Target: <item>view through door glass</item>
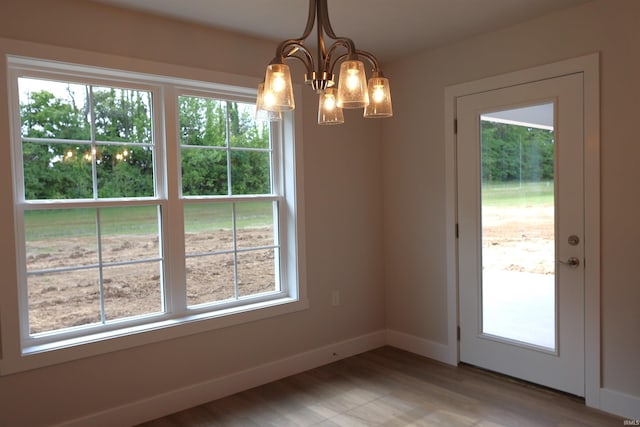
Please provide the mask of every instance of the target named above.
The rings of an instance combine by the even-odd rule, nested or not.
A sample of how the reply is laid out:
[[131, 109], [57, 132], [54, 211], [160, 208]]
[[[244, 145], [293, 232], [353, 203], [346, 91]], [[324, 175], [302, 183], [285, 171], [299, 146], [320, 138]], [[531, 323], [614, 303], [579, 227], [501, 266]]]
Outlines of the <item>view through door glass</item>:
[[482, 282], [482, 333], [509, 341], [514, 341], [555, 351], [556, 347], [556, 319], [554, 193], [554, 103], [501, 111], [481, 115], [481, 162], [482, 180], [481, 184]]

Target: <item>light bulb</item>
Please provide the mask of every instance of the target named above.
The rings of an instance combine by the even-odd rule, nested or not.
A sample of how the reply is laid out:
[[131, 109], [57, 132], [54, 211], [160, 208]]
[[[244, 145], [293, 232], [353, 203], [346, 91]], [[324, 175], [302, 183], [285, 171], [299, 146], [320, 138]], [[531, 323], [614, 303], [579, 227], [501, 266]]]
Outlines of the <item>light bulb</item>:
[[340, 124], [344, 122], [344, 118], [342, 110], [337, 104], [336, 99], [336, 88], [328, 88], [321, 92], [319, 100], [318, 117], [318, 123], [323, 125]]
[[272, 86], [271, 87], [273, 91], [277, 92], [281, 92], [284, 90], [285, 86], [284, 76], [283, 73], [277, 72], [278, 73], [274, 73]]
[[[282, 121], [282, 116], [280, 111], [268, 111], [265, 107], [267, 100], [265, 97], [264, 83], [260, 83], [258, 86], [255, 109], [255, 116], [254, 116], [257, 121], [263, 121], [267, 122], [276, 121]], [[273, 103], [274, 99], [271, 95], [268, 99], [269, 102]]]
[[324, 109], [327, 111], [332, 111], [335, 107], [335, 99], [333, 95], [326, 95], [324, 101]]
[[268, 66], [265, 74], [264, 89], [263, 108], [275, 112], [294, 110], [295, 106], [290, 71], [288, 65], [275, 63]]
[[272, 91], [266, 91], [264, 94], [263, 98], [264, 106], [267, 107], [273, 107], [275, 103], [275, 96]]
[[350, 70], [348, 71], [347, 82], [347, 88], [350, 90], [354, 90], [358, 88], [360, 84], [360, 79], [358, 74], [358, 70]]
[[349, 60], [342, 62], [340, 68], [340, 73], [338, 81], [337, 106], [341, 108], [361, 108], [369, 105], [369, 97], [367, 89], [367, 83], [365, 75], [364, 64], [358, 60]]
[[384, 87], [380, 85], [376, 85], [374, 88], [373, 92], [372, 97], [375, 103], [379, 103], [383, 101], [385, 97]]
[[368, 81], [368, 89], [369, 97], [372, 102], [365, 107], [364, 117], [369, 118], [378, 118], [391, 117], [393, 116], [390, 91], [388, 79], [383, 77], [380, 72], [376, 72], [372, 78]]

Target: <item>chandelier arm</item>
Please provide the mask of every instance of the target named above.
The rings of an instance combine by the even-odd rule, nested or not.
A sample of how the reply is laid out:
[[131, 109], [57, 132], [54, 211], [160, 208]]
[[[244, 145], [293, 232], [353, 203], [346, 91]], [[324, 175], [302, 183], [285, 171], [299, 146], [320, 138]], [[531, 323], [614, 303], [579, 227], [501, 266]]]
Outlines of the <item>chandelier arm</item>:
[[327, 57], [327, 54], [322, 25], [320, 23], [321, 18], [322, 14], [321, 7], [321, 3], [317, 0], [316, 1], [318, 23], [316, 31], [317, 35], [317, 43], [318, 65], [318, 74], [320, 75], [327, 69], [324, 65]]
[[310, 35], [314, 25], [316, 17], [316, 2], [319, 0], [309, 0], [309, 5], [308, 16], [306, 26], [303, 35], [297, 40], [304, 41]]
[[[293, 58], [300, 60], [304, 64], [307, 73], [310, 77], [312, 75], [314, 68], [314, 61], [313, 57], [309, 51], [303, 46], [299, 45], [298, 48], [300, 49], [294, 49], [289, 52], [284, 59]], [[301, 56], [297, 53], [302, 52], [305, 56]]]
[[[296, 39], [284, 40], [280, 45], [279, 45], [275, 56], [269, 64], [282, 64], [286, 58], [293, 57], [298, 57], [304, 64], [308, 72], [312, 71], [315, 66], [313, 56], [309, 51], [302, 43], [302, 41]], [[304, 56], [304, 59], [295, 55], [298, 52], [303, 52]]]
[[[334, 51], [339, 47], [344, 47], [348, 50], [350, 46], [341, 39], [337, 39], [335, 43], [332, 44], [325, 58], [323, 66], [325, 70], [332, 74], [334, 73], [334, 69], [336, 64], [347, 58], [353, 59], [353, 56], [350, 52], [344, 53], [339, 56], [332, 62], [331, 57]], [[356, 54], [362, 52], [356, 49], [355, 52]], [[367, 52], [362, 51], [366, 54]]]
[[350, 57], [354, 57], [356, 53], [355, 43], [349, 38], [337, 36], [334, 31], [330, 22], [327, 3], [327, 0], [318, 0], [318, 26], [323, 28], [329, 38], [336, 40], [336, 43], [339, 42], [347, 47]]
[[[295, 45], [302, 46], [306, 38], [308, 38], [314, 26], [315, 21], [316, 17], [316, 2], [319, 0], [309, 0], [309, 8], [307, 20], [306, 25], [304, 32], [300, 38], [294, 39], [288, 39], [281, 42], [277, 47], [275, 57], [272, 63], [282, 63], [285, 57], [289, 56], [289, 54], [285, 54], [284, 52], [287, 47], [291, 45]], [[279, 60], [281, 62], [276, 62]]]
[[345, 53], [339, 56], [332, 62], [331, 61], [332, 55], [334, 51], [338, 45], [334, 44], [330, 48], [326, 55], [324, 59], [323, 68], [325, 70], [330, 74], [334, 74], [334, 68], [336, 64], [348, 56], [349, 54]]
[[369, 60], [369, 61], [373, 66], [373, 71], [378, 73], [382, 72], [381, 71], [378, 59], [371, 53], [367, 51], [361, 50], [357, 50], [356, 53], [360, 56], [362, 56]]
[[336, 65], [337, 64], [348, 57], [349, 55], [346, 53], [344, 53], [336, 58], [331, 64], [329, 68], [329, 72], [332, 74], [334, 74], [334, 69]]
[[304, 40], [296, 39], [289, 39], [281, 42], [276, 49], [275, 55], [273, 59], [270, 64], [280, 63], [279, 64], [283, 63], [285, 58], [291, 54], [291, 50], [285, 53], [288, 47], [293, 46], [297, 47], [301, 47]]

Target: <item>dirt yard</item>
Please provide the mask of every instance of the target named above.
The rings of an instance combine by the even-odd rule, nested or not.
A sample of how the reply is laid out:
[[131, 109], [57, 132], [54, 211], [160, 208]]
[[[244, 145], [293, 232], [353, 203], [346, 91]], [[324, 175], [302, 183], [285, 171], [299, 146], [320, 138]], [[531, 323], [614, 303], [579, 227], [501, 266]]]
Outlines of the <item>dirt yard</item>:
[[[158, 238], [147, 236], [119, 236], [115, 237], [103, 237], [101, 254], [103, 263], [117, 264], [103, 269], [104, 298], [101, 303], [99, 283], [98, 252], [95, 239], [71, 238], [30, 242], [27, 252], [27, 268], [29, 272], [53, 269], [69, 269], [61, 272], [30, 275], [28, 279], [28, 293], [31, 333], [35, 333], [101, 322], [101, 304], [103, 304], [106, 321], [162, 311], [160, 250]], [[220, 301], [234, 297], [234, 254], [219, 254], [206, 256], [188, 257], [186, 262], [187, 296], [189, 305]], [[252, 295], [275, 289], [274, 272], [274, 249], [263, 249], [238, 253], [238, 296]], [[233, 240], [230, 232], [219, 231], [186, 235], [186, 254], [198, 254], [233, 249]], [[273, 234], [271, 228], [242, 229], [238, 234], [238, 248], [245, 249], [273, 245]], [[134, 264], [122, 265], [116, 263], [140, 261]], [[79, 265], [84, 265], [84, 269], [76, 269]], [[170, 281], [164, 280], [167, 287]]]
[[508, 208], [485, 208], [483, 212], [483, 267], [490, 269], [526, 272], [542, 274], [555, 274], [554, 224], [554, 209], [552, 205], [544, 207]]
[[[36, 271], [54, 268], [77, 267], [79, 262], [86, 263], [86, 269], [30, 276], [28, 286], [29, 291], [30, 329], [33, 333], [101, 322], [101, 304], [98, 269], [90, 266], [98, 263], [98, 253], [94, 239], [68, 238], [54, 241], [42, 240], [29, 245], [27, 260], [28, 271]], [[483, 268], [546, 274], [554, 274], [553, 206], [521, 209], [485, 208], [483, 219]], [[147, 261], [134, 264], [103, 268], [104, 298], [103, 302], [106, 321], [162, 311], [161, 288], [161, 269], [159, 261]], [[188, 305], [193, 305], [224, 300], [235, 297], [233, 253], [187, 258], [186, 267]], [[274, 250], [257, 250], [238, 253], [238, 296], [257, 294], [274, 289]], [[113, 263], [157, 259], [160, 253], [158, 237], [120, 236], [116, 238], [102, 238], [102, 263]], [[233, 241], [229, 230], [187, 235], [186, 250], [188, 254], [232, 250]], [[264, 247], [274, 244], [271, 228], [243, 229], [238, 235], [238, 248]]]

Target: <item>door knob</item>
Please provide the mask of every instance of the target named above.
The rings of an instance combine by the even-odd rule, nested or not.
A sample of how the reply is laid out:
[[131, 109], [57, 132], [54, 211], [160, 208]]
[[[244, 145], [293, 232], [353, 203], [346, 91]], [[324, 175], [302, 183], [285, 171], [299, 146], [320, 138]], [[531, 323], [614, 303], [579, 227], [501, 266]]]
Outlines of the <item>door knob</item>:
[[580, 261], [579, 259], [575, 257], [571, 257], [566, 261], [558, 260], [558, 262], [562, 264], [567, 265], [571, 268], [576, 268], [580, 265]]

